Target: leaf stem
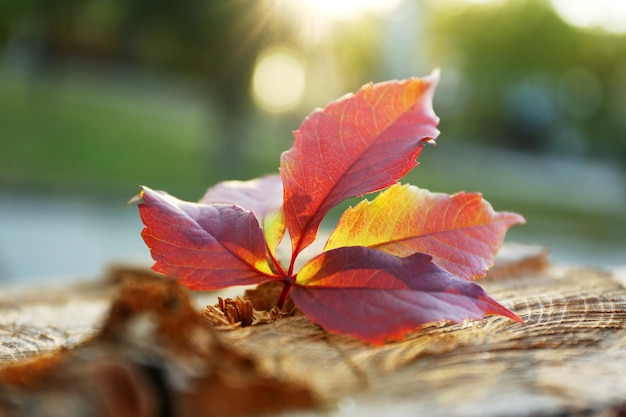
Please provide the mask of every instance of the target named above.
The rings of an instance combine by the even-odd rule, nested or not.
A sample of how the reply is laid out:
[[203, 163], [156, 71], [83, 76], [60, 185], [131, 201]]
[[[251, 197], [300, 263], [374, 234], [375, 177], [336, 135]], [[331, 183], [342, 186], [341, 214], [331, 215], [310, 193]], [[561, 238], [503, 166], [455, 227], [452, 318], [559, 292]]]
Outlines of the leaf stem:
[[293, 274], [294, 267], [295, 263], [295, 256], [292, 256], [289, 267], [288, 271], [288, 275], [286, 276], [292, 276]]
[[290, 291], [292, 285], [291, 281], [287, 280], [283, 281], [284, 285], [284, 286], [277, 302], [276, 306], [280, 309], [282, 309], [286, 301]]
[[289, 267], [288, 272], [288, 276], [293, 276], [293, 274], [295, 266], [295, 262], [297, 257], [302, 249], [300, 249], [301, 244], [303, 240], [299, 240], [297, 245], [296, 246], [292, 246], [292, 253]]
[[280, 275], [284, 277], [288, 277], [290, 275], [286, 273], [281, 264], [266, 244], [267, 249], [267, 253], [268, 253], [270, 258], [278, 273]]

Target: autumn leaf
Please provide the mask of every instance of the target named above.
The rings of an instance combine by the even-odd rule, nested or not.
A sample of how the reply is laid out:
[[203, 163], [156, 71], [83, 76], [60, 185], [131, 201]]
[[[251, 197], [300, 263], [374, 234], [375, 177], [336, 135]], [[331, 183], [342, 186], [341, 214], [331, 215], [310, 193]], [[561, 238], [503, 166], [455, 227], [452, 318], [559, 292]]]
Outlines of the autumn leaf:
[[245, 181], [223, 181], [208, 189], [200, 201], [201, 204], [234, 204], [253, 212], [263, 229], [269, 250], [273, 253], [283, 237], [285, 230], [285, 222], [282, 209], [283, 195], [283, 187], [280, 175], [268, 175], [256, 179]]
[[388, 340], [399, 340], [406, 334], [429, 323], [441, 321], [461, 322], [467, 319], [479, 319], [489, 314], [498, 314], [516, 321], [522, 321], [515, 314], [488, 296], [480, 286], [452, 275], [431, 261], [431, 256], [419, 253], [404, 257], [398, 257], [382, 251], [358, 246], [334, 249], [324, 253], [305, 264], [298, 275], [291, 296], [296, 305], [313, 321], [334, 333], [349, 334], [369, 342], [378, 344]]
[[266, 245], [262, 231], [254, 214], [237, 206], [221, 204], [200, 204], [185, 202], [160, 191], [154, 191], [147, 187], [142, 187], [141, 197], [144, 203], [138, 205], [140, 216], [145, 226], [142, 236], [149, 248], [156, 263], [152, 268], [157, 272], [176, 277], [182, 284], [192, 289], [203, 290], [217, 289], [237, 285], [246, 285], [263, 283], [276, 277], [267, 260]]
[[281, 179], [279, 175], [269, 175], [246, 181], [238, 181], [234, 180], [221, 182], [208, 189], [204, 196], [199, 201], [200, 204], [234, 204], [252, 212], [257, 218], [260, 224], [264, 224], [265, 219], [280, 209], [283, 199], [283, 189]]
[[[309, 318], [331, 332], [351, 335], [371, 343], [397, 340], [429, 323], [442, 321], [459, 322], [494, 314], [521, 321], [514, 313], [488, 296], [482, 288], [470, 281], [480, 276], [492, 265], [508, 228], [525, 220], [515, 213], [497, 212], [478, 193], [440, 194], [397, 183], [415, 164], [424, 143], [437, 138], [437, 119], [430, 102], [439, 77], [436, 70], [430, 77], [365, 85], [356, 94], [346, 96], [311, 114], [295, 133], [295, 145], [281, 156], [280, 174], [247, 181], [226, 181], [211, 187], [199, 203], [184, 202], [163, 192], [144, 187], [140, 195], [139, 213], [145, 226], [142, 235], [155, 261], [154, 270], [174, 277], [191, 289], [215, 289], [236, 285], [258, 284], [274, 280], [284, 285], [276, 304], [280, 309], [289, 296]], [[321, 253], [311, 259], [298, 271], [294, 270], [296, 257], [315, 239], [322, 220], [329, 210], [346, 198], [386, 189], [371, 201], [364, 201], [343, 214]], [[278, 261], [275, 250], [288, 231], [292, 251], [286, 268]]]
[[525, 222], [519, 214], [504, 212], [498, 213], [477, 193], [459, 193], [452, 196], [440, 193], [433, 193], [413, 186], [396, 184], [377, 196], [372, 202], [365, 200], [344, 212], [335, 229], [331, 234], [324, 249], [325, 251], [340, 247], [359, 245], [379, 249], [398, 256], [406, 256], [420, 252], [433, 256], [433, 261], [455, 276], [470, 280], [484, 275], [494, 262], [508, 228], [514, 224]]
[[331, 208], [347, 198], [380, 190], [391, 185], [401, 178], [417, 164], [416, 160], [425, 142], [436, 138], [439, 133], [436, 127], [439, 119], [433, 111], [431, 101], [439, 76], [438, 71], [434, 71], [428, 78], [365, 85], [356, 94], [343, 97], [322, 110], [317, 110], [310, 114], [294, 134], [295, 140], [293, 147], [282, 155], [280, 171], [284, 186], [284, 207], [286, 222], [292, 242], [292, 251], [296, 255], [314, 240], [321, 221]]

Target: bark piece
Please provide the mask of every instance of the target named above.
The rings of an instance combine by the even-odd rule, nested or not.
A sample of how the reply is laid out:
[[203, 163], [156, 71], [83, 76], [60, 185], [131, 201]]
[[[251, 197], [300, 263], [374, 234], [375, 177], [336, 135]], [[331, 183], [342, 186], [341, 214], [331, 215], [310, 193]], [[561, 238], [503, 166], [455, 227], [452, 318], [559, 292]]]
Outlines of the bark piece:
[[316, 402], [310, 390], [290, 381], [282, 381], [263, 372], [250, 357], [223, 343], [190, 303], [188, 292], [173, 280], [149, 276], [127, 281], [115, 298], [100, 332], [90, 341], [71, 351], [52, 354], [0, 368], [0, 415], [23, 416], [152, 416], [162, 415], [181, 416], [241, 416], [303, 408], [311, 408]]

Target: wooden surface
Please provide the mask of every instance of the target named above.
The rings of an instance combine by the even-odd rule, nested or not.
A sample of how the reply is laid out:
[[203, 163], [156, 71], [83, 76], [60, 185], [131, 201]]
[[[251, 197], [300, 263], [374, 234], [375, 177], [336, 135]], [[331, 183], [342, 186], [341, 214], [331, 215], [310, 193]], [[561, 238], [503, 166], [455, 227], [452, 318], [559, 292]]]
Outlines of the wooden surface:
[[[213, 333], [221, 346], [231, 349], [249, 360], [262, 377], [272, 381], [274, 392], [281, 393], [284, 387], [300, 387], [311, 392], [316, 401], [301, 403], [304, 415], [348, 416], [413, 415], [444, 416], [624, 416], [626, 412], [626, 290], [618, 275], [591, 269], [571, 269], [546, 265], [545, 253], [535, 248], [508, 246], [488, 277], [479, 282], [491, 296], [513, 310], [526, 322], [522, 325], [499, 317], [456, 325], [437, 324], [415, 333], [402, 342], [373, 347], [347, 337], [328, 334], [302, 316], [291, 317], [269, 324]], [[111, 304], [118, 296], [115, 278], [100, 283], [58, 291], [7, 293], [0, 296], [0, 359], [5, 365], [0, 370], [0, 381], [3, 372], [46, 354], [51, 358], [60, 347], [66, 354], [86, 348], [100, 337]], [[195, 295], [196, 310], [200, 311], [214, 296]], [[29, 397], [40, 395], [36, 388], [30, 387]]]

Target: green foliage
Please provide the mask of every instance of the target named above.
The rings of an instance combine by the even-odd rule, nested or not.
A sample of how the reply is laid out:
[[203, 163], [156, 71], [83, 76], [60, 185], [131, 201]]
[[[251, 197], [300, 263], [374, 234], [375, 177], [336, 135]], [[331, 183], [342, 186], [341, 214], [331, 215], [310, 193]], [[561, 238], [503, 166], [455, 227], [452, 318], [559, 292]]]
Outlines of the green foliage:
[[626, 160], [626, 143], [625, 102], [626, 80], [625, 71], [626, 37], [574, 28], [561, 21], [543, 0], [508, 1], [500, 8], [468, 8], [460, 14], [451, 9], [440, 11], [431, 22], [432, 44], [434, 59], [456, 68], [462, 76], [463, 93], [456, 97], [458, 107], [452, 120], [444, 121], [445, 128], [451, 136], [466, 138], [502, 146], [506, 145], [528, 151], [540, 151], [565, 155], [600, 157], [620, 161]]
[[[86, 90], [74, 90], [58, 87], [55, 83], [39, 82], [28, 87], [16, 88], [19, 83], [6, 74], [2, 79], [9, 83], [0, 83], [0, 123], [2, 130], [3, 151], [0, 157], [0, 178], [26, 183], [92, 188], [96, 186], [103, 188], [131, 187], [133, 183], [151, 178], [158, 183], [186, 185], [198, 192], [192, 185], [206, 175], [205, 114], [189, 108], [177, 106], [168, 107], [148, 98], [141, 99], [127, 95], [120, 98], [110, 89], [117, 86], [106, 84]], [[97, 94], [97, 101], [84, 95]], [[163, 165], [170, 167], [164, 171]]]
[[[138, 182], [136, 174], [142, 171], [144, 180], [164, 186], [168, 183], [194, 184], [199, 177], [212, 175], [212, 181], [231, 177], [233, 160], [225, 156], [239, 151], [244, 166], [236, 166], [237, 176], [259, 159], [245, 160], [251, 146], [243, 140], [254, 130], [258, 142], [273, 134], [270, 128], [260, 127], [250, 114], [249, 80], [257, 54], [267, 44], [278, 41], [292, 44], [320, 68], [335, 65], [347, 85], [339, 86], [343, 91], [355, 88], [367, 79], [387, 78], [385, 56], [424, 56], [428, 50], [430, 59], [420, 65], [438, 64], [445, 69], [435, 107], [445, 117], [442, 126], [450, 140], [475, 141], [527, 151], [609, 159], [621, 165], [626, 156], [626, 37], [576, 29], [560, 21], [545, 0], [510, 0], [495, 8], [468, 4], [460, 13], [457, 7], [435, 7], [433, 2], [419, 2], [421, 38], [407, 43], [417, 48], [411, 51], [390, 41], [385, 24], [372, 18], [334, 25], [334, 37], [319, 43], [304, 40], [297, 20], [272, 7], [273, 1], [244, 0], [200, 3], [190, 0], [176, 2], [135, 0], [119, 2], [56, 0], [3, 1], [0, 5], [0, 50], [5, 64], [16, 65], [28, 85], [25, 95], [6, 88], [12, 81], [3, 74], [4, 84], [0, 86], [0, 112], [3, 178], [29, 177], [36, 182], [71, 176], [99, 182], [115, 181]], [[79, 62], [90, 62], [101, 71], [120, 64], [148, 74], [164, 73], [200, 80], [199, 94], [218, 103], [201, 116], [202, 106], [185, 110], [164, 106], [147, 118], [135, 107], [121, 108], [102, 92], [108, 87], [86, 86], [89, 101], [71, 104], [81, 98], [51, 77], [52, 87], [45, 81], [50, 73], [61, 78], [77, 57]], [[167, 171], [147, 162], [146, 155], [156, 160], [167, 155], [171, 156]], [[134, 101], [132, 94], [119, 90], [116, 101]], [[247, 173], [252, 177], [276, 166], [259, 166]], [[326, 79], [311, 81], [321, 91]]]

